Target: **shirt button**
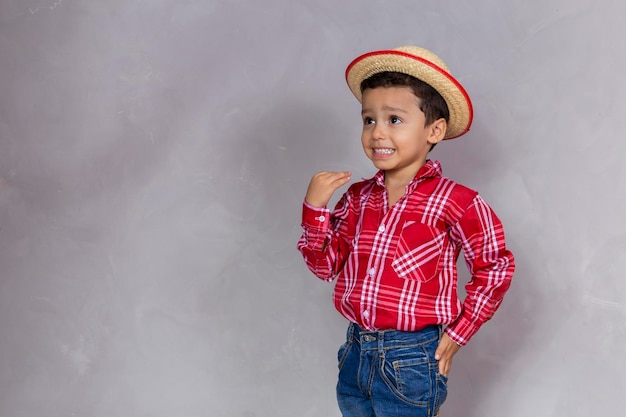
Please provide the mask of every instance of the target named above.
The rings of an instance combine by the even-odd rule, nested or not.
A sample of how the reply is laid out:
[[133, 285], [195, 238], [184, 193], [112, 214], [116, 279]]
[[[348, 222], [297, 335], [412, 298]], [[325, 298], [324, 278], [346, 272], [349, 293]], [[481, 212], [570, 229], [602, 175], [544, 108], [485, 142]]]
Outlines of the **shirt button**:
[[369, 312], [370, 311], [366, 310], [362, 313], [363, 315], [363, 317], [368, 318], [369, 316]]
[[383, 225], [381, 225], [378, 229], [379, 232], [384, 232], [385, 230], [385, 226]]
[[368, 272], [370, 276], [373, 276], [375, 274], [376, 270], [374, 268], [370, 268]]
[[325, 216], [322, 215], [316, 218], [316, 219], [320, 221], [320, 222], [324, 222], [325, 220]]

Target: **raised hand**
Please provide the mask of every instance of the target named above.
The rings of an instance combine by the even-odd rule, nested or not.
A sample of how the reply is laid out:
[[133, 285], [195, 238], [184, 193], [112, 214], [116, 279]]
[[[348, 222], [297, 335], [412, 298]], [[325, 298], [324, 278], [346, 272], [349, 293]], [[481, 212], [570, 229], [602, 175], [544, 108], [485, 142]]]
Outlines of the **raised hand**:
[[305, 201], [312, 206], [321, 208], [326, 206], [330, 200], [333, 194], [336, 190], [350, 181], [351, 177], [351, 172], [334, 172], [322, 171], [313, 176], [307, 190]]

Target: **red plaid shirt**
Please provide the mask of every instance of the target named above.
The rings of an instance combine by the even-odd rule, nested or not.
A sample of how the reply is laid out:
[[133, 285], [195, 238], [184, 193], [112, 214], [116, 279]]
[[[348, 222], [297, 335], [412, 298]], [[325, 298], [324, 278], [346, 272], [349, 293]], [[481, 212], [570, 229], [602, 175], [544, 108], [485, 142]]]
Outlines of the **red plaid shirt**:
[[[506, 248], [502, 224], [492, 210], [477, 193], [442, 176], [439, 162], [427, 161], [407, 188], [406, 194], [389, 209], [383, 171], [379, 171], [373, 178], [352, 185], [339, 201], [332, 215], [327, 208], [316, 208], [305, 203], [303, 207], [303, 234], [297, 244], [308, 267], [316, 276], [327, 281], [337, 278], [333, 296], [335, 307], [347, 319], [368, 330], [394, 329], [404, 331], [416, 331], [430, 324], [447, 325], [446, 331], [455, 343], [464, 345], [493, 314], [500, 305], [514, 271], [514, 257]], [[462, 249], [472, 277], [466, 286], [467, 295], [463, 303], [457, 298], [457, 274], [456, 261]]]

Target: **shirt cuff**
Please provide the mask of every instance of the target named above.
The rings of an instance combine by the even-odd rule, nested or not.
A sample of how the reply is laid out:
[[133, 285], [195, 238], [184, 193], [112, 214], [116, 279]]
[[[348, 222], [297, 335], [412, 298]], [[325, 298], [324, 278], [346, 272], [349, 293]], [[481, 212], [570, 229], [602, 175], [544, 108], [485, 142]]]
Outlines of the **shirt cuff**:
[[445, 330], [449, 336], [451, 340], [461, 346], [465, 346], [474, 334], [476, 334], [480, 327], [463, 316], [460, 316], [455, 322], [448, 326]]
[[307, 244], [310, 248], [320, 250], [323, 246], [326, 240], [327, 233], [330, 227], [330, 210], [325, 207], [321, 208], [313, 206], [304, 201], [302, 215], [302, 226], [304, 230], [307, 241]]
[[329, 226], [330, 222], [330, 210], [325, 207], [321, 208], [313, 206], [309, 204], [305, 201], [303, 204], [302, 221], [302, 225], [308, 229], [327, 230]]

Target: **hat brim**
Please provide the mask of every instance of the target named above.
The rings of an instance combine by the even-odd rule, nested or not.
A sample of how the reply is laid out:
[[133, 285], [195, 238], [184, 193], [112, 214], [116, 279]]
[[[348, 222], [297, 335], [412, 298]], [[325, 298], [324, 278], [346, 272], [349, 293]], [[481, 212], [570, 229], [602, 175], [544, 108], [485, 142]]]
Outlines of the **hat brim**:
[[432, 86], [444, 99], [448, 107], [450, 115], [447, 130], [444, 139], [452, 139], [461, 136], [469, 131], [473, 118], [473, 107], [469, 95], [460, 83], [446, 70], [424, 58], [401, 51], [395, 50], [381, 50], [367, 53], [356, 58], [347, 67], [345, 75], [348, 86], [359, 102], [363, 101], [360, 88], [362, 81], [380, 72], [398, 72], [410, 75]]

